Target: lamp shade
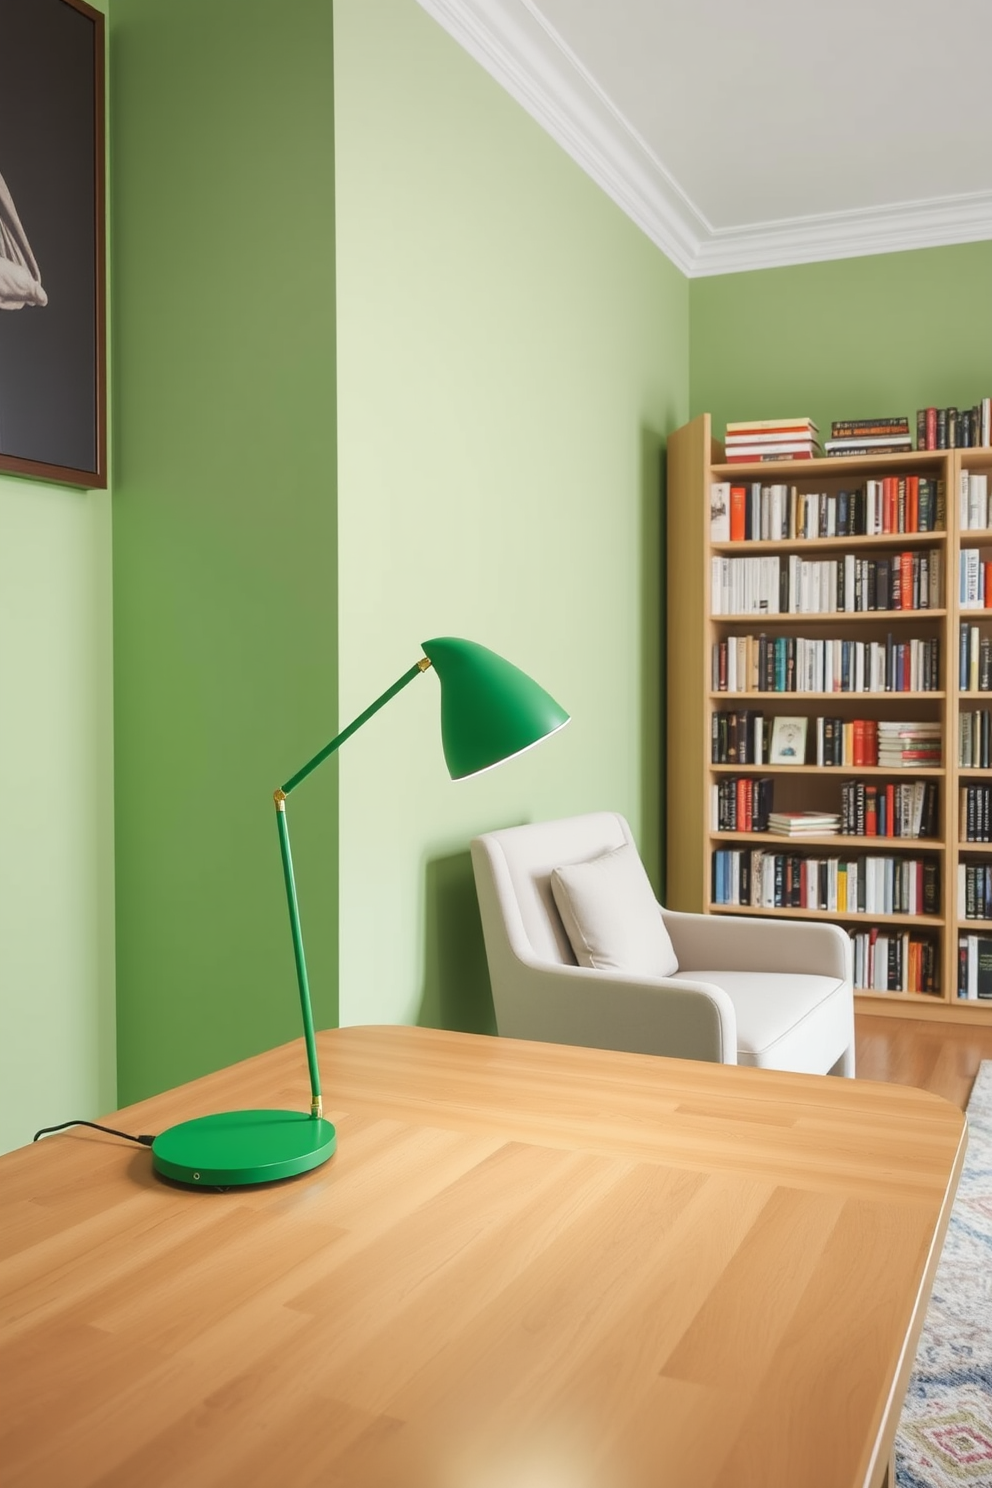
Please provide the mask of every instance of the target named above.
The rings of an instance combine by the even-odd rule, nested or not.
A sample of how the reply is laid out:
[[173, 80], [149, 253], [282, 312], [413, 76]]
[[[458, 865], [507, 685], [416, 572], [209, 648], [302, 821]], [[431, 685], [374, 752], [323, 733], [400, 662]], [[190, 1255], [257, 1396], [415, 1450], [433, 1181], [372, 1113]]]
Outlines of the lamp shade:
[[569, 716], [545, 690], [521, 670], [482, 645], [456, 637], [439, 637], [423, 643], [423, 650], [437, 674], [441, 688], [441, 726], [443, 751], [450, 776], [457, 780], [481, 772], [529, 748], [569, 722]]

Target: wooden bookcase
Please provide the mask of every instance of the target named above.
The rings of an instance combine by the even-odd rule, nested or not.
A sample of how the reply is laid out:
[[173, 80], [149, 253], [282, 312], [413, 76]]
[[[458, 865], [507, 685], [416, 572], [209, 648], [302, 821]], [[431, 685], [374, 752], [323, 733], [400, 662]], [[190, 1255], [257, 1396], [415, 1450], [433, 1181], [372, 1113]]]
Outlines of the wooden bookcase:
[[[939, 994], [858, 991], [859, 1005], [875, 1013], [976, 1022], [992, 1018], [992, 1002], [957, 999], [958, 934], [992, 935], [992, 923], [965, 919], [958, 901], [958, 862], [992, 858], [992, 844], [959, 843], [959, 791], [965, 784], [992, 783], [992, 770], [959, 769], [958, 725], [961, 710], [992, 709], [992, 693], [959, 692], [958, 647], [960, 618], [992, 628], [992, 610], [958, 609], [958, 567], [961, 548], [992, 547], [992, 531], [959, 531], [958, 495], [961, 469], [987, 473], [992, 488], [992, 447], [755, 464], [725, 464], [723, 444], [713, 439], [710, 416], [704, 413], [672, 435], [667, 444], [667, 628], [667, 903], [683, 911], [831, 920], [849, 931], [908, 924], [938, 941]], [[922, 545], [944, 552], [943, 606], [938, 610], [844, 614], [712, 616], [711, 561], [715, 555], [750, 557], [772, 554], [827, 558], [861, 550], [881, 554]], [[929, 917], [855, 915], [813, 910], [740, 908], [712, 903], [711, 853], [727, 845], [831, 856], [830, 847], [849, 857], [875, 852], [898, 856], [911, 852], [937, 858], [940, 866], [940, 914]], [[921, 534], [713, 544], [710, 534], [710, 489], [713, 481], [785, 483], [802, 491], [849, 491], [865, 479], [904, 474], [924, 475], [944, 481], [946, 530]], [[940, 691], [907, 693], [717, 692], [712, 687], [711, 649], [722, 636], [759, 632], [882, 639], [896, 628], [900, 635], [938, 638]], [[941, 768], [890, 770], [860, 766], [819, 768], [815, 765], [712, 765], [711, 720], [715, 709], [736, 707], [811, 718], [807, 760], [815, 759], [814, 723], [816, 716], [941, 721], [944, 755]], [[724, 833], [712, 829], [711, 786], [724, 774], [772, 776], [777, 810], [839, 810], [842, 781], [876, 776], [887, 780], [936, 778], [939, 785], [939, 834], [930, 840], [839, 836], [795, 840], [763, 833]]]

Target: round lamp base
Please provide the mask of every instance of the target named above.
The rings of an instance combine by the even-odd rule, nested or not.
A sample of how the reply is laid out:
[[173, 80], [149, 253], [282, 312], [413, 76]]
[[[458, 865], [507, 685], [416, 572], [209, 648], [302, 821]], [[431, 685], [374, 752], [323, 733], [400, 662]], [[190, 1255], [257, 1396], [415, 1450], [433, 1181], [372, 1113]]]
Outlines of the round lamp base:
[[247, 1110], [220, 1113], [190, 1120], [167, 1129], [155, 1138], [151, 1148], [153, 1168], [164, 1177], [197, 1187], [221, 1187], [266, 1183], [303, 1173], [324, 1163], [336, 1151], [335, 1127], [326, 1120], [298, 1112], [278, 1110]]

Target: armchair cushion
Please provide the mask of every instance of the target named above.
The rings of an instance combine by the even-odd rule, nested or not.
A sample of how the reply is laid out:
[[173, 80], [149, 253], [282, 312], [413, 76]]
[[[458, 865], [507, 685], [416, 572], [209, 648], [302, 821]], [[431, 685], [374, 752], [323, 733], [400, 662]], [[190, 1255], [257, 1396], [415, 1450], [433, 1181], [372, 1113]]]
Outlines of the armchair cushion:
[[825, 1054], [832, 1064], [853, 1041], [853, 1019], [850, 985], [832, 976], [792, 973], [695, 969], [679, 973], [674, 979], [719, 986], [732, 999], [737, 1017], [738, 1063], [768, 1068], [788, 1069], [798, 1072], [822, 1073]]
[[588, 860], [555, 868], [551, 874], [552, 893], [578, 964], [591, 969], [614, 969], [643, 976], [668, 977], [678, 970], [678, 961], [652, 889], [636, 849], [628, 843]]

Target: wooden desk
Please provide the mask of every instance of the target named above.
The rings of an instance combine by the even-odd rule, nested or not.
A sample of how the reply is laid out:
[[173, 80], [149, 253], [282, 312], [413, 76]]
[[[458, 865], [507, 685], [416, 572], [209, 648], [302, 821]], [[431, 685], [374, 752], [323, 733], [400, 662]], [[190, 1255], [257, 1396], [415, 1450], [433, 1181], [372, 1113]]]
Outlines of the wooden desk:
[[[339, 1153], [319, 1171], [270, 1188], [190, 1193], [154, 1178], [148, 1152], [83, 1129], [0, 1158], [0, 1479], [7, 1488], [203, 1488], [864, 1488], [882, 1481], [964, 1149], [963, 1114], [938, 1098], [914, 1089], [380, 1026], [319, 1035], [328, 1113], [339, 1127]], [[145, 1132], [214, 1108], [308, 1104], [303, 1046], [294, 1043], [120, 1113], [115, 1124]]]

